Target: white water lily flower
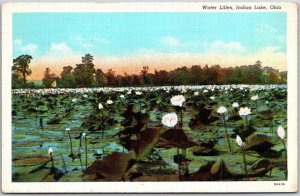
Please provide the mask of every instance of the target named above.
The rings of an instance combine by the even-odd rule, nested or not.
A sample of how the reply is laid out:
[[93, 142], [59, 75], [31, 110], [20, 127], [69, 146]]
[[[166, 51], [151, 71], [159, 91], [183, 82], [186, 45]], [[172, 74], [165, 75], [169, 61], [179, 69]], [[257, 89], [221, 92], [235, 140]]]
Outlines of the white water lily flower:
[[207, 93], [209, 91], [206, 89], [202, 91], [204, 92], [202, 93]]
[[227, 111], [226, 107], [222, 106], [217, 109], [217, 113], [222, 114], [226, 113]]
[[67, 132], [71, 130], [70, 128], [66, 128], [65, 131], [67, 131]]
[[242, 147], [243, 146], [243, 142], [240, 136], [238, 134], [236, 137], [236, 141], [239, 146]]
[[74, 98], [73, 100], [72, 98], [72, 102], [76, 102], [77, 100], [77, 98]]
[[174, 113], [169, 113], [164, 115], [162, 118], [162, 123], [163, 125], [171, 128], [171, 127], [175, 127], [178, 122], [178, 118], [176, 113], [172, 112]]
[[120, 96], [121, 99], [125, 99], [125, 97], [123, 94], [121, 95]]
[[247, 107], [243, 107], [245, 108], [241, 107], [239, 111], [239, 114], [241, 117], [246, 116], [251, 114], [251, 109]]
[[171, 99], [171, 102], [173, 106], [178, 106], [182, 107], [184, 102], [186, 101], [184, 96], [182, 95], [175, 95], [177, 96], [173, 96]]
[[232, 105], [233, 108], [238, 108], [239, 106], [240, 105], [236, 102], [235, 101]]
[[252, 96], [251, 99], [251, 100], [255, 101], [258, 100], [258, 95], [254, 95], [256, 96]]
[[138, 95], [142, 95], [142, 92], [140, 91], [136, 91], [135, 94]]
[[264, 102], [267, 104], [269, 104], [269, 102], [267, 101]]
[[283, 127], [281, 126], [279, 126], [277, 130], [277, 133], [280, 138], [283, 139], [285, 138], [285, 131]]
[[114, 103], [113, 102], [112, 100], [107, 100], [107, 102], [106, 103], [110, 105]]
[[88, 95], [84, 94], [83, 96], [84, 98], [88, 98]]
[[211, 96], [210, 99], [213, 100], [216, 98], [213, 96]]
[[53, 152], [53, 150], [50, 146], [48, 150], [48, 155], [51, 155]]
[[86, 137], [86, 133], [84, 131], [82, 134], [82, 138]]
[[98, 105], [99, 110], [102, 110], [104, 108], [102, 104], [100, 102]]
[[193, 93], [195, 94], [193, 95], [198, 96], [199, 94], [199, 92], [197, 91]]

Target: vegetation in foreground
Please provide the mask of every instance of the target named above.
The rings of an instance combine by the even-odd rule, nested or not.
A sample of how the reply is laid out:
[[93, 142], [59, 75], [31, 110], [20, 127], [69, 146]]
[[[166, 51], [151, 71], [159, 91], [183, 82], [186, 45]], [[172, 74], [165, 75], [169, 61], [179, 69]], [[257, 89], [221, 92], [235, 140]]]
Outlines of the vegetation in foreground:
[[12, 109], [12, 157], [13, 182], [82, 181], [242, 181], [283, 180], [287, 179], [286, 149], [288, 144], [286, 140], [287, 122], [287, 90], [285, 85], [268, 85], [262, 86], [234, 85], [216, 86], [185, 86], [141, 88], [47, 89], [19, 89], [13, 90]]

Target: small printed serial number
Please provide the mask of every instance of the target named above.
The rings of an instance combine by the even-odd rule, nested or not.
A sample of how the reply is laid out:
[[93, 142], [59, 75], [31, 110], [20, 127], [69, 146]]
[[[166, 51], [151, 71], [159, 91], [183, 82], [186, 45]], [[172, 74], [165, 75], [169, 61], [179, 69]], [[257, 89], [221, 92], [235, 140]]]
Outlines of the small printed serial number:
[[286, 184], [283, 182], [279, 182], [281, 183], [275, 182], [274, 185], [277, 186], [284, 186]]

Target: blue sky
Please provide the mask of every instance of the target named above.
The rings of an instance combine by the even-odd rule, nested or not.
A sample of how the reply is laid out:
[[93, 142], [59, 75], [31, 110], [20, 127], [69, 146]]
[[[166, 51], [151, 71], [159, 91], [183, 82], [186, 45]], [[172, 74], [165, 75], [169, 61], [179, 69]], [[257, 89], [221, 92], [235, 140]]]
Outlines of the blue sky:
[[37, 60], [49, 57], [55, 57], [59, 58], [84, 55], [86, 53], [91, 53], [96, 58], [122, 58], [136, 55], [143, 56], [154, 54], [178, 54], [205, 55], [209, 54], [254, 55], [260, 51], [268, 49], [274, 53], [278, 53], [282, 55], [286, 54], [286, 13], [282, 12], [250, 13], [209, 13], [205, 12], [175, 13], [140, 13], [135, 13], [18, 13], [13, 15], [13, 43], [14, 41], [13, 54], [14, 58], [25, 53], [30, 54]]

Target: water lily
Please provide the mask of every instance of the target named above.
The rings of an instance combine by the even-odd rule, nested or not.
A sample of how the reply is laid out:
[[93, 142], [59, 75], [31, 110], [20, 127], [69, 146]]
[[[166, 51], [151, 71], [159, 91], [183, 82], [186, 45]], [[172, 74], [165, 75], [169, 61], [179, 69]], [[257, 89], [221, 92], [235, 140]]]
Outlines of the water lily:
[[210, 96], [211, 101], [212, 100], [215, 100], [215, 97], [214, 96]]
[[241, 107], [239, 111], [239, 115], [242, 117], [245, 117], [251, 114], [251, 109], [247, 107]]
[[73, 99], [72, 100], [73, 103], [77, 101], [77, 98], [75, 98]]
[[277, 130], [277, 135], [281, 138], [284, 148], [284, 150], [286, 150], [285, 141], [284, 141], [286, 133], [285, 135], [285, 131], [283, 127], [281, 126], [279, 126]]
[[104, 108], [102, 104], [100, 102], [98, 105], [99, 110], [102, 110]]
[[85, 140], [85, 156], [86, 160], [85, 163], [87, 169], [87, 159], [88, 161], [87, 154], [87, 139], [86, 134], [84, 131], [82, 134], [82, 138], [86, 139]]
[[[102, 104], [100, 102], [98, 105], [99, 110], [101, 110], [101, 124], [102, 138], [103, 140], [104, 134], [103, 128], [104, 126], [103, 125], [104, 121], [103, 108], [104, 108]], [[112, 100], [107, 100], [108, 105], [110, 102], [108, 102]], [[112, 101], [111, 105], [113, 103]]]
[[230, 153], [231, 151], [231, 147], [228, 134], [226, 122], [225, 114], [227, 111], [226, 107], [222, 106], [221, 106], [217, 109], [217, 113], [221, 114], [223, 119], [223, 122], [225, 130], [226, 137], [229, 149]]
[[258, 100], [258, 95], [254, 95], [256, 96], [252, 96], [251, 99], [251, 100], [255, 101]]
[[279, 137], [283, 140], [285, 139], [285, 131], [283, 127], [281, 126], [279, 126], [277, 130], [277, 133]]
[[106, 104], [107, 103], [109, 105], [113, 104], [113, 101], [111, 100], [107, 100]]
[[48, 154], [51, 160], [52, 168], [54, 168], [54, 164], [53, 155], [53, 149], [50, 147], [49, 146], [48, 153]]
[[48, 153], [49, 156], [52, 155], [53, 151], [54, 150], [50, 147], [49, 146]]
[[207, 93], [208, 91], [209, 90], [205, 89], [204, 88], [203, 93]]
[[235, 101], [232, 105], [233, 108], [238, 108], [239, 106], [240, 105], [236, 102]]
[[195, 94], [193, 95], [198, 96], [199, 94], [199, 92], [197, 91], [193, 93]]
[[240, 136], [238, 134], [236, 137], [236, 141], [239, 146], [242, 147], [243, 146], [243, 142]]
[[121, 99], [125, 99], [125, 97], [123, 94], [121, 95], [120, 96]]
[[176, 113], [167, 113], [169, 114], [165, 114], [162, 118], [162, 123], [163, 125], [171, 128], [175, 127], [178, 122], [178, 118]]
[[226, 107], [222, 106], [217, 109], [217, 113], [222, 114], [226, 113], [227, 111]]
[[246, 176], [248, 176], [247, 165], [246, 157], [245, 154], [243, 142], [240, 136], [238, 134], [236, 137], [236, 141], [242, 152], [243, 156], [244, 169]]
[[140, 91], [136, 91], [135, 94], [138, 95], [142, 95], [142, 92]]
[[[284, 139], [285, 139], [285, 134], [286, 136], [284, 128], [281, 126], [279, 126], [277, 130], [277, 133], [280, 138], [281, 138], [283, 146], [284, 146], [284, 150], [286, 153], [286, 147]], [[285, 179], [287, 176], [287, 164], [285, 161], [285, 171], [284, 175], [285, 173]]]
[[66, 128], [65, 130], [67, 133], [69, 138], [70, 146], [70, 155], [69, 156], [73, 158], [74, 157], [72, 145], [72, 139], [70, 133], [70, 128]]
[[239, 111], [239, 114], [240, 116], [245, 118], [245, 124], [244, 128], [247, 126], [248, 122], [247, 116], [251, 114], [251, 109], [247, 107], [241, 107]]
[[88, 95], [84, 94], [83, 96], [84, 98], [88, 98]]
[[177, 106], [182, 107], [184, 103], [186, 100], [184, 96], [182, 95], [175, 95], [177, 96], [173, 96], [171, 99], [171, 103], [173, 106]]

